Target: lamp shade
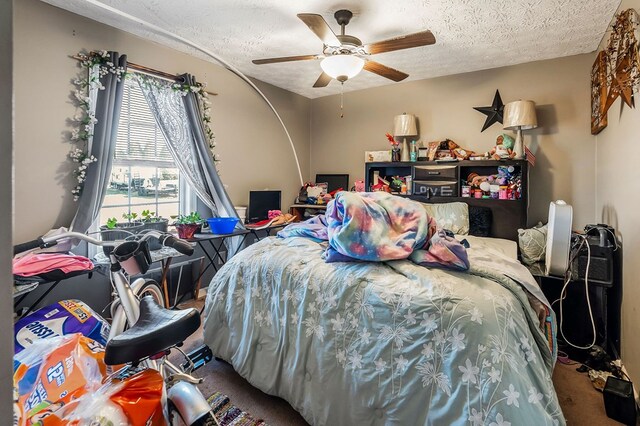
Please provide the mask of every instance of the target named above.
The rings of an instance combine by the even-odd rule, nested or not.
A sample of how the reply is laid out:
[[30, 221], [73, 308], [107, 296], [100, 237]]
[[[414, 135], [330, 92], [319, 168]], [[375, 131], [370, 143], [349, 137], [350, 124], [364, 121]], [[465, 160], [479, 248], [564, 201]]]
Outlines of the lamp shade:
[[504, 129], [513, 130], [521, 129], [523, 130], [532, 129], [537, 127], [537, 120], [535, 107], [535, 103], [529, 100], [525, 101], [520, 100], [518, 101], [510, 102], [504, 106], [504, 118], [503, 127]]
[[326, 57], [320, 64], [323, 71], [330, 76], [335, 79], [342, 82], [354, 77], [363, 69], [364, 63], [363, 59], [355, 55], [339, 54]]
[[413, 136], [417, 135], [416, 117], [413, 114], [405, 114], [394, 116], [394, 136]]

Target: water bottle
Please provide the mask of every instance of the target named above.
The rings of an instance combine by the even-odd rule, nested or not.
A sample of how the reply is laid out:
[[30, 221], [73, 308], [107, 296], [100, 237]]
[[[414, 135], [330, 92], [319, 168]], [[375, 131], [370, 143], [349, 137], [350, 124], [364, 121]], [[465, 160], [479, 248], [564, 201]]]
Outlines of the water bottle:
[[416, 162], [418, 154], [415, 140], [412, 140], [411, 144], [410, 157], [410, 161], [412, 162]]

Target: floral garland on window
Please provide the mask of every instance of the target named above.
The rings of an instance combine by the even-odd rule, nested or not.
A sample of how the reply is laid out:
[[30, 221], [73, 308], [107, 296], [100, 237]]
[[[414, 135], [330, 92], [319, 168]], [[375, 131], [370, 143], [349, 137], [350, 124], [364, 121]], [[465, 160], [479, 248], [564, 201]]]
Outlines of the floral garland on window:
[[92, 95], [92, 91], [106, 89], [100, 81], [101, 77], [110, 73], [116, 75], [119, 82], [125, 72], [125, 68], [117, 66], [110, 61], [110, 57], [108, 51], [94, 51], [87, 53], [82, 52], [78, 53], [80, 70], [78, 77], [73, 82], [77, 89], [72, 93], [78, 113], [73, 116], [73, 120], [78, 126], [70, 132], [70, 141], [74, 146], [69, 154], [71, 160], [78, 164], [73, 173], [76, 180], [76, 185], [71, 191], [74, 197], [74, 201], [78, 200], [82, 192], [86, 178], [87, 170], [90, 164], [98, 160], [88, 152], [89, 145], [93, 135], [93, 130], [97, 120], [95, 116], [95, 99]]
[[214, 134], [210, 126], [211, 122], [210, 108], [211, 104], [207, 96], [206, 89], [206, 83], [201, 83], [197, 82], [195, 85], [191, 85], [184, 83], [175, 83], [172, 85], [172, 89], [178, 92], [183, 96], [185, 96], [191, 92], [195, 93], [197, 97], [200, 110], [202, 114], [202, 119], [204, 124], [204, 128], [208, 141], [212, 157], [217, 170], [220, 160], [220, 155], [215, 152], [216, 143]]

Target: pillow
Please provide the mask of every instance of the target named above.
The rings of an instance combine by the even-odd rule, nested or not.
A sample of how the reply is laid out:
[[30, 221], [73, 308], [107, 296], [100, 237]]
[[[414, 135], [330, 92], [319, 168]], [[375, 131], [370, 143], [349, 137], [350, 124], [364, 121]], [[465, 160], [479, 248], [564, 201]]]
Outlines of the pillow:
[[445, 203], [437, 204], [421, 203], [424, 207], [428, 215], [434, 218], [437, 224], [438, 229], [445, 229], [460, 235], [469, 235], [469, 208], [467, 204], [462, 202], [454, 202], [452, 203]]
[[480, 237], [491, 237], [492, 219], [492, 211], [490, 208], [481, 206], [469, 206], [469, 235]]
[[547, 229], [547, 224], [543, 225], [540, 221], [535, 227], [528, 229], [518, 229], [519, 243], [519, 247], [521, 252], [522, 262], [528, 265], [541, 261], [545, 258], [546, 251]]

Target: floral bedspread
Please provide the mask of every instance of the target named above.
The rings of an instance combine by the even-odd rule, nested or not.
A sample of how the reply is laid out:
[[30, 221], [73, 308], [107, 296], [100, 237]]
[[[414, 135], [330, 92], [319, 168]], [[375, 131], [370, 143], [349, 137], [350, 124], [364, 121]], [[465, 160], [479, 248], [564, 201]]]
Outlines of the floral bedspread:
[[538, 316], [529, 302], [530, 296], [519, 283], [530, 281], [514, 267], [504, 274], [499, 272], [510, 260], [497, 252], [468, 249], [471, 267], [469, 273], [426, 268], [405, 260], [364, 263], [327, 263], [320, 257], [326, 246], [304, 238], [267, 238], [247, 248], [230, 260], [217, 274], [209, 287], [205, 309], [204, 340], [217, 356], [229, 361], [237, 372], [266, 393], [283, 397], [313, 425], [546, 425], [565, 424], [551, 380], [554, 358]]

